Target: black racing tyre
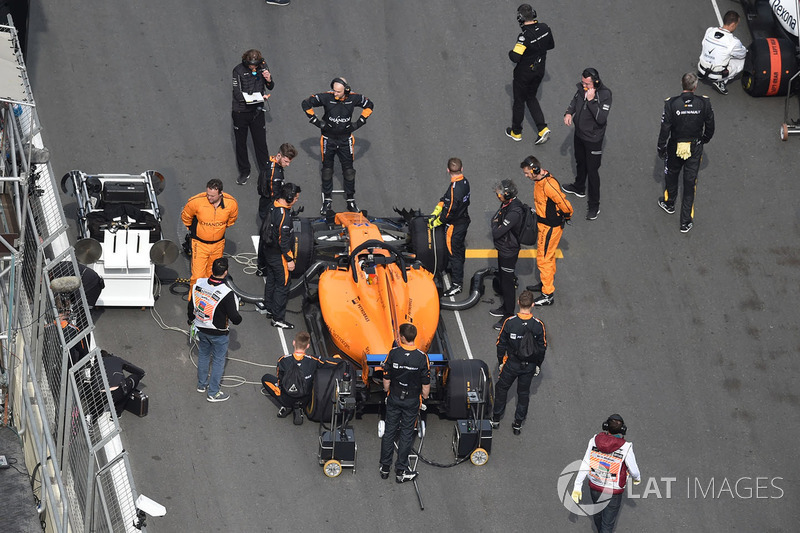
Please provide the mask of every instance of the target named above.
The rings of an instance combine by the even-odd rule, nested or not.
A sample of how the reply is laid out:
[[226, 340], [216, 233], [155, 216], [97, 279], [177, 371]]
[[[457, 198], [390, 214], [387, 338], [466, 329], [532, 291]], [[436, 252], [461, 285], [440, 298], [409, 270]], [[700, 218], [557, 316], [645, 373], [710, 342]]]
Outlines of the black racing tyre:
[[341, 378], [344, 372], [344, 365], [339, 365], [335, 367], [324, 366], [318, 369], [314, 378], [311, 400], [306, 407], [306, 415], [309, 420], [320, 422], [325, 422], [331, 420], [333, 405], [333, 396], [337, 377]]
[[295, 268], [292, 274], [292, 278], [301, 278], [313, 261], [314, 245], [314, 231], [310, 220], [306, 219], [294, 220], [294, 228], [295, 244], [294, 248]]
[[425, 269], [435, 274], [442, 273], [447, 266], [449, 256], [447, 251], [446, 238], [446, 229], [443, 224], [432, 230], [427, 226], [428, 218], [420, 216], [413, 218], [409, 224], [412, 251]]
[[445, 416], [452, 419], [467, 419], [470, 415], [467, 399], [467, 382], [473, 388], [485, 383], [486, 394], [489, 406], [492, 402], [491, 374], [485, 362], [481, 360], [450, 360], [448, 366], [448, 375], [445, 387]]
[[744, 90], [753, 97], [774, 96], [785, 96], [788, 90], [789, 80], [797, 70], [797, 63], [794, 44], [785, 39], [768, 38], [754, 40], [750, 46], [746, 58], [742, 78], [742, 85]]

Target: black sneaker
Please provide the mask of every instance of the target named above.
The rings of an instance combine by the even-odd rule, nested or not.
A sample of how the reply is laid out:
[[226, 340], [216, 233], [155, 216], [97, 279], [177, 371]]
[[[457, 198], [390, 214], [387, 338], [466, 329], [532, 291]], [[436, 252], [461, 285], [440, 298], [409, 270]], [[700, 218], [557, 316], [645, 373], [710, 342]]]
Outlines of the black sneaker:
[[489, 311], [489, 315], [496, 317], [501, 317], [505, 316], [504, 308], [500, 307], [499, 308], [493, 309]]
[[534, 143], [536, 145], [544, 144], [548, 140], [551, 133], [551, 131], [548, 127], [544, 127], [538, 134], [537, 139]]
[[725, 82], [721, 80], [719, 81], [713, 82], [712, 85], [719, 93], [723, 95], [727, 95], [728, 91], [726, 87], [726, 82]]
[[494, 429], [495, 429], [499, 428], [500, 422], [499, 420], [495, 420], [495, 419], [493, 416], [490, 420], [491, 427]]
[[554, 304], [554, 293], [548, 294], [542, 293], [541, 296], [534, 300], [534, 306], [548, 306]]
[[280, 418], [285, 418], [287, 417], [292, 413], [292, 409], [288, 407], [284, 406], [283, 406], [278, 410], [277, 417]]
[[270, 324], [274, 327], [284, 329], [294, 329], [294, 325], [284, 320], [277, 320], [273, 319]]
[[526, 286], [526, 290], [533, 292], [541, 292], [543, 287], [543, 285], [540, 281], [540, 283], [534, 285], [530, 285]]
[[454, 296], [462, 292], [462, 285], [460, 284], [453, 284], [443, 293], [443, 297], [449, 297]]
[[680, 227], [680, 231], [683, 233], [688, 233], [692, 228], [694, 223], [690, 222], [686, 224], [682, 224]]
[[303, 416], [302, 409], [298, 408], [294, 408], [296, 409], [293, 409], [293, 423], [298, 426], [303, 424]]
[[660, 197], [658, 200], [658, 204], [665, 212], [669, 214], [673, 214], [675, 213], [675, 209], [674, 205], [671, 205], [662, 199]]
[[266, 0], [265, 4], [271, 5], [282, 6], [286, 6], [290, 4], [290, 0]]
[[507, 128], [506, 128], [505, 132], [508, 137], [517, 142], [522, 141], [522, 136], [520, 131], [520, 133], [514, 132], [511, 127]]
[[320, 215], [325, 215], [332, 210], [332, 199], [328, 198], [324, 198], [320, 211]]
[[587, 220], [593, 220], [597, 219], [598, 216], [600, 211], [599, 207], [595, 208], [589, 208], [587, 212], [586, 219]]
[[574, 184], [567, 184], [561, 186], [562, 190], [566, 193], [572, 194], [580, 198], [584, 198], [586, 195], [584, 191], [580, 191], [576, 188]]
[[390, 466], [388, 465], [381, 465], [379, 470], [381, 478], [382, 479], [388, 479], [390, 472]]
[[505, 322], [509, 317], [503, 317], [501, 320], [494, 324], [493, 329], [500, 332]]
[[396, 471], [396, 483], [403, 483], [414, 480], [418, 476], [418, 472], [414, 471], [406, 470], [402, 470], [400, 471]]
[[240, 173], [237, 179], [237, 184], [240, 185], [245, 185], [249, 179], [250, 175], [249, 171], [246, 173]]
[[347, 199], [346, 204], [347, 206], [347, 210], [351, 212], [359, 212], [355, 199]]
[[515, 420], [512, 425], [512, 430], [514, 434], [515, 435], [519, 435], [521, 432], [521, 428], [522, 422], [518, 420]]

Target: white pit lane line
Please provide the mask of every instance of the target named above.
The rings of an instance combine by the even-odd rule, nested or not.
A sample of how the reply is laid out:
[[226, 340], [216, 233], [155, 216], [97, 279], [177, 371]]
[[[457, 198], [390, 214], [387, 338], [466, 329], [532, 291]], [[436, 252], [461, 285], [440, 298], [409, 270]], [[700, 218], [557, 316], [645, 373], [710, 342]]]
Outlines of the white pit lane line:
[[[454, 311], [455, 316], [464, 345], [468, 359], [473, 359], [473, 357], [460, 314], [458, 310]], [[443, 277], [447, 284], [449, 289], [450, 283], [449, 276], [444, 273]], [[455, 302], [455, 296], [451, 296], [449, 301]]]
[[711, 2], [714, 8], [718, 21], [720, 28], [723, 24], [723, 22], [722, 17], [716, 0], [711, 0]]
[[[280, 338], [281, 343], [283, 351], [282, 354], [289, 354], [288, 347], [282, 328], [273, 328], [276, 329]], [[252, 235], [251, 238], [254, 248], [256, 254], [258, 254], [258, 245], [260, 239], [258, 235]], [[262, 278], [265, 284], [266, 280]]]

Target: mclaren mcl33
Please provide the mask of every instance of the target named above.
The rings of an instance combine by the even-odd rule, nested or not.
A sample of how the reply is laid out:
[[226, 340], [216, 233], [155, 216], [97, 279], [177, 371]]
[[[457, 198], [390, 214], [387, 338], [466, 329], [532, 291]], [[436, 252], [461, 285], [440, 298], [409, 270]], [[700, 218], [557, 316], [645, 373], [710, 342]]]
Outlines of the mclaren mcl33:
[[[477, 303], [482, 295], [484, 278], [495, 273], [492, 269], [481, 270], [473, 275], [469, 295], [461, 301], [440, 300], [441, 280], [446, 267], [448, 237], [444, 228], [429, 229], [426, 218], [418, 212], [394, 209], [399, 216], [391, 218], [372, 218], [363, 213], [341, 212], [318, 219], [294, 217], [296, 277], [290, 292], [293, 297], [303, 296], [302, 308], [307, 329], [312, 337], [312, 353], [324, 356], [344, 355], [356, 369], [355, 392], [358, 415], [371, 406], [379, 406], [383, 400], [381, 364], [389, 350], [399, 341], [399, 325], [408, 322], [418, 327], [417, 347], [428, 353], [431, 364], [431, 392], [427, 405], [443, 416], [454, 419], [481, 419], [489, 417], [492, 399], [492, 379], [485, 361], [458, 358], [453, 352], [440, 313], [442, 309], [465, 309]], [[333, 388], [343, 369], [327, 371], [322, 368], [315, 381], [314, 398], [307, 408], [307, 416], [313, 420], [325, 420], [330, 417]], [[258, 304], [260, 298], [245, 294], [229, 278], [228, 283], [246, 301]]]

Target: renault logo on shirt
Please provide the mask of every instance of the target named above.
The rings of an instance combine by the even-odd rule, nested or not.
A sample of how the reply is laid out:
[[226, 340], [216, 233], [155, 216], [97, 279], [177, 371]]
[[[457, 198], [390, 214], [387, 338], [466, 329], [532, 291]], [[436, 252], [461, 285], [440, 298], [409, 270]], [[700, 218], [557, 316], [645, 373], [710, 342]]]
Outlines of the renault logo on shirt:
[[676, 114], [677, 116], [686, 115], [693, 115], [700, 114], [702, 110], [696, 110], [692, 109], [690, 110], [676, 110]]

